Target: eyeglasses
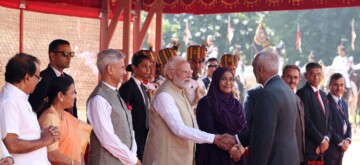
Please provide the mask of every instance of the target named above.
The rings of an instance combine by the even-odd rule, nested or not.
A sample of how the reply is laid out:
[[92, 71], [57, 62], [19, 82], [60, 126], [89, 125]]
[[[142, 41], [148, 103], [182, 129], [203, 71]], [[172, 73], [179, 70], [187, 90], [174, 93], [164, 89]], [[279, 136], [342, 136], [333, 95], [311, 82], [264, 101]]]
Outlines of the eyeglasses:
[[214, 69], [218, 68], [218, 65], [209, 65], [207, 66], [209, 69], [214, 68], [216, 68]]
[[69, 57], [74, 57], [75, 56], [75, 52], [59, 51], [52, 51], [55, 53], [63, 53], [61, 54], [65, 57], [71, 56]]
[[39, 76], [34, 74], [33, 76], [37, 78], [37, 79], [39, 83], [42, 79], [43, 78]]

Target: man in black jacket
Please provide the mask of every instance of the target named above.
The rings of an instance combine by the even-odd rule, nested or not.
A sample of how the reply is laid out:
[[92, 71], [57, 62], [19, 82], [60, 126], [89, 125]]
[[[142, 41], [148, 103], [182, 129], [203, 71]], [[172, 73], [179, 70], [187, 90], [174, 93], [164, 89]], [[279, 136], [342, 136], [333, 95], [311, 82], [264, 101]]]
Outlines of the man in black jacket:
[[319, 85], [322, 79], [322, 68], [320, 64], [316, 63], [308, 63], [306, 66], [306, 71], [304, 75], [307, 81], [307, 83], [302, 88], [297, 91], [297, 94], [300, 98], [303, 103], [304, 107], [305, 117], [305, 156], [308, 161], [318, 161], [322, 159], [322, 154], [328, 149], [329, 143], [331, 136], [329, 129], [329, 114], [330, 116], [329, 108], [327, 102], [326, 95], [323, 91], [319, 89]]
[[[33, 109], [37, 114], [38, 118], [41, 114], [44, 106], [47, 102], [47, 93], [48, 87], [50, 83], [54, 78], [62, 76], [67, 78], [74, 79], [72, 77], [64, 72], [64, 69], [69, 68], [72, 57], [74, 58], [75, 52], [71, 51], [70, 43], [68, 41], [60, 39], [56, 39], [49, 44], [48, 55], [49, 53], [49, 61], [50, 61], [48, 66], [45, 70], [41, 71], [40, 75], [42, 79], [37, 85], [33, 93], [29, 97], [29, 101]], [[76, 99], [73, 108], [66, 110], [74, 116], [77, 117]]]
[[330, 141], [329, 147], [325, 154], [324, 159], [326, 165], [341, 165], [344, 154], [351, 142], [351, 136], [352, 136], [350, 123], [348, 119], [348, 106], [342, 97], [345, 90], [345, 80], [342, 74], [338, 73], [334, 73], [330, 78], [330, 85], [329, 83], [330, 93], [326, 96], [329, 101], [330, 113], [331, 123], [328, 124], [332, 127], [331, 132], [332, 137]]

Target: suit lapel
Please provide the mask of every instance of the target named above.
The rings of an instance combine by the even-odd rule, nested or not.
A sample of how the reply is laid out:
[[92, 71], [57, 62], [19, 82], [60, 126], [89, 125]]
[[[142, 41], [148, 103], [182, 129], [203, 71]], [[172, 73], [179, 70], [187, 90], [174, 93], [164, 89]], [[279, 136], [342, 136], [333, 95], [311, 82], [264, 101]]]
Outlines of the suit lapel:
[[[130, 81], [130, 85], [131, 83], [133, 90], [134, 88], [135, 93], [135, 97], [139, 98], [137, 99], [141, 101], [141, 106], [142, 104], [143, 109], [147, 109], [145, 107], [144, 99], [142, 94], [134, 79], [131, 77], [129, 81]], [[146, 94], [145, 92], [144, 94]]]
[[335, 101], [330, 94], [329, 94], [327, 98], [328, 98], [329, 101], [330, 99], [330, 105], [331, 109], [338, 119], [340, 123], [343, 123], [343, 119], [341, 115], [341, 112], [339, 110]]
[[52, 79], [57, 77], [55, 72], [50, 65], [50, 63], [46, 69], [48, 73], [49, 71], [51, 78]]

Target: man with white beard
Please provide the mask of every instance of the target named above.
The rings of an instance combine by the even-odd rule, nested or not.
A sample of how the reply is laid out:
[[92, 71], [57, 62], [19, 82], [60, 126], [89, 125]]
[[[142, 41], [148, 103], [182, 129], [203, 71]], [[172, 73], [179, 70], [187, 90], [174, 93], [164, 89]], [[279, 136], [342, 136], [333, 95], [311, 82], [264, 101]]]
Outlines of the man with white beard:
[[195, 152], [195, 143], [213, 143], [221, 147], [226, 150], [230, 149], [224, 146], [229, 146], [228, 144], [235, 144], [235, 139], [228, 134], [222, 135], [216, 135], [207, 133], [199, 130], [197, 124], [196, 118], [189, 102], [184, 94], [184, 89], [188, 88], [191, 85], [190, 80], [192, 75], [192, 71], [188, 62], [183, 57], [173, 57], [166, 64], [164, 70], [167, 79], [156, 91], [149, 115], [149, 131], [144, 151], [143, 162], [144, 165], [150, 165], [154, 164], [159, 165], [166, 165], [170, 164], [175, 165], [190, 165], [194, 164]]

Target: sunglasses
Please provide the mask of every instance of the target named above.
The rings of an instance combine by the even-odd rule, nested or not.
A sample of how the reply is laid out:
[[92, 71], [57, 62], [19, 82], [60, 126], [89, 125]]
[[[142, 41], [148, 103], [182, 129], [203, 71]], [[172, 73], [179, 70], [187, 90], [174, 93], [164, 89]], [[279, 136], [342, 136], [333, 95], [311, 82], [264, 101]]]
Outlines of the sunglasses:
[[59, 51], [52, 51], [55, 53], [60, 53], [65, 57], [69, 57], [67, 56], [74, 57], [75, 56], [75, 52]]
[[218, 68], [218, 65], [209, 65], [207, 66], [209, 69], [214, 68]]

